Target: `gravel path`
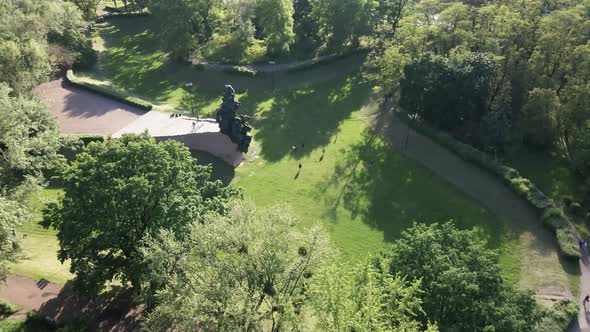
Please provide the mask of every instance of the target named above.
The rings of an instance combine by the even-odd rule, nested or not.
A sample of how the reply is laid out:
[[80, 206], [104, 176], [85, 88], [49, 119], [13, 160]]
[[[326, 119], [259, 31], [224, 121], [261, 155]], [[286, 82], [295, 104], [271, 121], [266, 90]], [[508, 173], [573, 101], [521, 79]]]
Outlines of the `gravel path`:
[[58, 123], [63, 134], [91, 134], [110, 135], [121, 129], [144, 114], [145, 112], [136, 108], [86, 90], [73, 87], [65, 82], [63, 78], [58, 79], [42, 84], [34, 89], [33, 93], [46, 103], [50, 112], [54, 115]]

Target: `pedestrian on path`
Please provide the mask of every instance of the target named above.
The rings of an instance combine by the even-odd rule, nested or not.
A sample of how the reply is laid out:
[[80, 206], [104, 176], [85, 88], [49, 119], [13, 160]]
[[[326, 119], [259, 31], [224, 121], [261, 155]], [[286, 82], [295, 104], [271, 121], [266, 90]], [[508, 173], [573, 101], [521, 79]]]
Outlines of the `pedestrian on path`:
[[584, 299], [583, 302], [583, 306], [585, 307], [587, 302], [590, 302], [590, 295], [587, 294]]

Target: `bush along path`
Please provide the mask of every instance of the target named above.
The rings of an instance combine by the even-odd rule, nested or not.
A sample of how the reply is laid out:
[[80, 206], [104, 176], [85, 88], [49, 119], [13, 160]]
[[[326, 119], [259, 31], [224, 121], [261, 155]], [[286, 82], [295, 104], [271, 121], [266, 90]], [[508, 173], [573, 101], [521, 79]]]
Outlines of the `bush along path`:
[[[404, 153], [409, 157], [418, 161], [459, 188], [467, 194], [475, 198], [503, 219], [515, 222], [525, 231], [533, 233], [536, 238], [534, 242], [529, 244], [540, 254], [524, 257], [524, 264], [542, 265], [549, 260], [558, 260], [560, 254], [571, 260], [578, 260], [580, 275], [579, 297], [580, 311], [577, 320], [570, 325], [569, 331], [590, 331], [590, 303], [586, 306], [581, 305], [586, 295], [590, 293], [590, 258], [579, 250], [576, 244], [580, 237], [562, 210], [558, 207], [528, 180], [520, 177], [516, 171], [505, 166], [508, 180], [508, 186], [498, 180], [498, 172], [484, 170], [490, 167], [504, 167], [499, 164], [482, 166], [485, 157], [475, 155], [478, 151], [457, 141], [451, 142], [449, 136], [439, 133], [422, 133], [429, 128], [420, 128], [420, 132], [409, 127], [410, 119], [401, 119], [392, 110], [383, 113], [372, 123], [380, 135], [392, 144], [393, 148]], [[537, 295], [541, 298], [548, 297], [573, 299], [572, 294], [563, 293], [556, 296], [550, 293], [555, 289], [550, 289], [549, 294], [542, 288], [537, 290]], [[555, 232], [560, 250], [555, 249], [555, 241], [545, 227], [549, 227]], [[456, 144], [465, 150], [457, 153], [457, 149], [449, 144]], [[481, 162], [475, 162], [473, 158], [481, 158]], [[539, 209], [541, 214], [542, 224], [539, 219]], [[433, 135], [447, 136], [440, 138]], [[522, 192], [518, 191], [520, 183]], [[464, 156], [470, 153], [474, 155]]]

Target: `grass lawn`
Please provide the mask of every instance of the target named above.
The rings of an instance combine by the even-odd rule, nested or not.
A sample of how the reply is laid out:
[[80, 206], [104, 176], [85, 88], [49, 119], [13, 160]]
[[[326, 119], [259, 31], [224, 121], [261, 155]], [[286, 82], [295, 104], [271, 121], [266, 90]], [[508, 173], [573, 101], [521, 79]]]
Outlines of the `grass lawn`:
[[[376, 106], [369, 101], [370, 88], [362, 83], [356, 74], [362, 59], [350, 58], [306, 72], [258, 78], [250, 78], [215, 72], [200, 72], [186, 64], [175, 63], [159, 47], [148, 18], [123, 18], [104, 23], [96, 36], [95, 45], [101, 52], [99, 64], [93, 71], [76, 74], [80, 77], [111, 84], [156, 103], [159, 109], [190, 110], [190, 94], [184, 89], [184, 82], [190, 81], [196, 84], [192, 93], [194, 106], [202, 116], [211, 115], [219, 105], [223, 84], [232, 84], [238, 91], [243, 113], [254, 116], [251, 122], [255, 139], [247, 162], [233, 172], [221, 170], [233, 184], [244, 188], [246, 197], [263, 206], [277, 202], [287, 202], [301, 217], [303, 227], [315, 223], [325, 223], [334, 242], [345, 258], [353, 260], [384, 249], [406, 228], [414, 222], [442, 222], [452, 219], [462, 228], [476, 229], [481, 238], [488, 240], [490, 247], [498, 249], [505, 277], [511, 283], [534, 278], [534, 285], [543, 282], [563, 283], [563, 268], [557, 263], [553, 266], [532, 266], [533, 271], [521, 269], [527, 256], [526, 246], [522, 244], [522, 234], [511, 223], [516, 221], [500, 220], [480, 204], [425, 168], [397, 153], [369, 132], [363, 118], [375, 112]], [[303, 168], [298, 172], [299, 163]]]
[[29, 276], [37, 280], [42, 278], [54, 283], [63, 284], [74, 276], [69, 271], [69, 264], [67, 260], [63, 265], [57, 258], [57, 253], [59, 246], [56, 236], [56, 232], [52, 229], [45, 230], [38, 223], [42, 217], [42, 210], [46, 204], [57, 199], [60, 193], [60, 189], [45, 189], [33, 195], [30, 200], [31, 207], [33, 211], [33, 218], [30, 222], [20, 226], [17, 231], [24, 236], [22, 243], [25, 259], [12, 266], [12, 273], [20, 275]]

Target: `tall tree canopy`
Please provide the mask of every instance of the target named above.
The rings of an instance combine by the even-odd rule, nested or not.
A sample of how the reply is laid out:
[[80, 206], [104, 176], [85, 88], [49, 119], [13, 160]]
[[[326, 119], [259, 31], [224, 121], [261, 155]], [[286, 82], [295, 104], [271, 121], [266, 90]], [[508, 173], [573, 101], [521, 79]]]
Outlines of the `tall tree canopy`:
[[293, 18], [294, 10], [292, 0], [257, 0], [257, 15], [267, 46], [267, 51], [269, 55], [288, 55], [290, 50], [290, 45], [294, 42], [295, 38], [293, 30]]
[[0, 193], [4, 190], [11, 190], [23, 183], [27, 177], [39, 178], [43, 171], [54, 167], [61, 161], [61, 157], [58, 153], [59, 149], [59, 132], [58, 127], [53, 117], [47, 110], [45, 105], [37, 99], [26, 96], [12, 97], [10, 88], [5, 83], [0, 83]]
[[494, 67], [494, 62], [481, 54], [468, 53], [465, 55], [461, 54], [453, 59], [449, 59], [439, 56], [428, 54], [406, 65], [403, 78], [400, 83], [401, 91], [400, 106], [410, 114], [415, 114], [428, 123], [442, 129], [454, 132], [459, 131], [474, 131], [486, 112], [490, 94], [490, 80]]
[[318, 322], [316, 329], [325, 331], [436, 331], [436, 325], [423, 326], [416, 318], [423, 313], [421, 305], [420, 290], [421, 284], [419, 280], [408, 282], [403, 278], [389, 274], [388, 269], [390, 262], [386, 259], [380, 258], [373, 261], [366, 261], [355, 264], [334, 263], [325, 265], [314, 277], [309, 288], [309, 296], [313, 314]]
[[[6, 82], [12, 89], [15, 94], [27, 93], [35, 86], [41, 82], [46, 80], [53, 69], [53, 65], [67, 63], [67, 65], [77, 64], [89, 66], [93, 64], [95, 56], [90, 39], [83, 32], [87, 24], [82, 18], [80, 11], [74, 4], [60, 0], [20, 0], [18, 1], [0, 1], [0, 82]], [[49, 46], [58, 46], [64, 51], [56, 52], [57, 47]], [[64, 58], [71, 59], [64, 62]]]
[[308, 227], [304, 230], [298, 226], [298, 221], [290, 210], [280, 205], [259, 210], [249, 204], [238, 202], [230, 210], [227, 216], [211, 215], [202, 222], [192, 223], [185, 234], [175, 235], [169, 231], [164, 231], [146, 240], [142, 252], [148, 268], [146, 278], [153, 285], [166, 285], [156, 296], [157, 308], [149, 315], [146, 325], [153, 331], [166, 331], [172, 324], [177, 331], [193, 331], [198, 328], [207, 331], [239, 331], [264, 330], [277, 331], [297, 328], [301, 322], [300, 314], [305, 303], [305, 286], [328, 253], [328, 238], [324, 230], [317, 226]]
[[428, 225], [418, 224], [403, 232], [401, 238], [395, 242], [389, 256], [391, 260], [390, 273], [405, 278], [410, 282], [421, 280], [421, 296], [423, 312], [422, 321], [436, 321], [442, 330], [479, 331], [533, 331], [538, 312], [531, 292], [517, 290], [507, 285], [502, 278], [500, 267], [497, 263], [497, 253], [486, 248], [485, 243], [477, 239], [473, 231], [459, 230], [450, 223]]
[[208, 211], [223, 212], [228, 201], [239, 193], [234, 188], [224, 188], [220, 181], [210, 182], [210, 168], [196, 164], [187, 148], [176, 142], [170, 141], [158, 143], [146, 133], [139, 135], [130, 135], [100, 143], [90, 143], [62, 173], [64, 195], [58, 203], [49, 206], [43, 221], [43, 226], [57, 228], [60, 246], [59, 255], [60, 260], [71, 259], [71, 272], [76, 274], [76, 284], [82, 291], [97, 292], [105, 282], [116, 278], [131, 283], [136, 289], [140, 288], [142, 276], [149, 274], [149, 268], [144, 262], [138, 248], [142, 240], [163, 230], [167, 230], [179, 236], [186, 231], [191, 223], [202, 218]]

